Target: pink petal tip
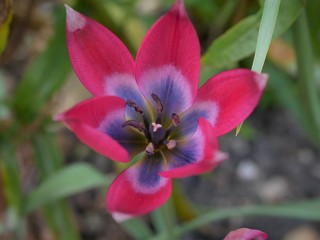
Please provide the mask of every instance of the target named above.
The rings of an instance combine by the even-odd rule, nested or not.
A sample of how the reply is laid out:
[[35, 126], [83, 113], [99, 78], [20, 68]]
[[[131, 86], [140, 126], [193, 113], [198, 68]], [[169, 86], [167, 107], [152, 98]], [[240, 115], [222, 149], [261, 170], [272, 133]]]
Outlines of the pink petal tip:
[[180, 15], [186, 15], [185, 7], [184, 4], [184, 0], [176, 0], [176, 1], [172, 6], [172, 10], [176, 10], [178, 11]]
[[214, 156], [214, 160], [216, 163], [220, 163], [228, 159], [229, 157], [228, 153], [223, 152], [219, 151], [218, 151], [216, 152], [215, 152]]
[[62, 113], [58, 114], [56, 114], [55, 117], [54, 115], [52, 119], [54, 120], [52, 121], [61, 121], [65, 120], [64, 114]]
[[268, 74], [263, 73], [261, 74], [257, 74], [255, 77], [255, 79], [259, 88], [259, 89], [263, 90], [266, 86], [268, 78]]
[[121, 223], [133, 217], [132, 215], [126, 214], [119, 212], [116, 212], [112, 213], [112, 216], [115, 221], [119, 223]]
[[81, 29], [85, 26], [86, 22], [86, 20], [84, 16], [83, 16], [79, 13], [70, 7], [66, 4], [65, 3], [65, 7], [67, 12], [67, 30], [70, 32], [74, 32], [77, 30]]

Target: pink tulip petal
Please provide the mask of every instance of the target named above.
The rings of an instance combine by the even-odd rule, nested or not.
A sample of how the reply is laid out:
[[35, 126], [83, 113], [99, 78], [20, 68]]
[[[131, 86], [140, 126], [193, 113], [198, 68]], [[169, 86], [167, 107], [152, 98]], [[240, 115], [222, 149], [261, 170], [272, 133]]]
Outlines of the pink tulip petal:
[[218, 151], [218, 144], [216, 138], [212, 134], [212, 128], [210, 124], [204, 119], [200, 119], [197, 131], [190, 137], [182, 141], [178, 141], [176, 148], [172, 150], [166, 154], [167, 161], [171, 163], [168, 166], [167, 170], [160, 172], [160, 175], [164, 177], [175, 178], [179, 178], [191, 176], [201, 174], [210, 171], [215, 167], [221, 162], [226, 159], [226, 155]]
[[121, 221], [131, 217], [141, 215], [149, 212], [159, 207], [167, 201], [171, 194], [172, 186], [171, 179], [160, 177], [158, 173], [162, 168], [161, 162], [162, 158], [160, 154], [151, 156], [149, 159], [144, 159], [141, 163], [137, 164], [122, 172], [112, 183], [108, 190], [106, 204], [107, 202], [107, 208], [117, 221]]
[[183, 1], [177, 0], [168, 13], [159, 19], [150, 30], [144, 40], [137, 54], [136, 69], [136, 78], [139, 86], [145, 97], [151, 100], [151, 93], [157, 94], [164, 103], [165, 109], [170, 115], [172, 112], [179, 113], [189, 108], [194, 100], [197, 92], [200, 66], [200, 48], [196, 33], [185, 11]]
[[231, 232], [223, 239], [226, 240], [266, 240], [267, 238], [267, 234], [259, 230], [245, 228], [241, 228]]
[[109, 95], [113, 95], [121, 97], [127, 100], [128, 96], [137, 102], [141, 97], [134, 78], [134, 61], [131, 55], [123, 43], [111, 32], [99, 23], [77, 12], [66, 5], [67, 13], [67, 44], [71, 62], [74, 70], [81, 81], [94, 96]]
[[211, 105], [218, 110], [218, 116], [214, 119], [207, 119], [213, 125], [215, 134], [218, 136], [222, 135], [230, 131], [246, 119], [257, 105], [267, 81], [267, 75], [256, 73], [247, 69], [236, 69], [223, 72], [213, 77], [203, 86], [199, 89], [197, 103], [211, 101], [215, 104]]
[[70, 128], [81, 141], [99, 153], [116, 161], [126, 162], [130, 159], [128, 153], [132, 156], [144, 150], [146, 145], [145, 136], [129, 127], [123, 128], [121, 123], [125, 122], [124, 114], [125, 104], [124, 100], [120, 98], [111, 96], [105, 97], [97, 97], [82, 102], [66, 112], [55, 117], [55, 119], [59, 121], [64, 121], [66, 125]]
[[197, 98], [193, 106], [181, 116], [181, 127], [179, 128], [182, 134], [187, 135], [195, 131], [197, 124], [197, 119], [201, 117], [205, 118], [213, 126], [215, 135], [218, 136], [222, 135], [230, 131], [246, 119], [257, 105], [267, 81], [267, 75], [256, 73], [247, 69], [236, 69], [223, 72], [209, 79], [206, 84], [201, 87], [198, 92]]

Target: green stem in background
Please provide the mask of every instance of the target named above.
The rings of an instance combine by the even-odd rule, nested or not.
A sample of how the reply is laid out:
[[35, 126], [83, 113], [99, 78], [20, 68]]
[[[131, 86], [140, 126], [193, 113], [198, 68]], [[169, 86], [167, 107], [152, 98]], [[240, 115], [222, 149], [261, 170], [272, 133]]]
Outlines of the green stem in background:
[[22, 204], [24, 200], [22, 195], [19, 174], [19, 169], [17, 160], [16, 155], [16, 149], [14, 144], [10, 138], [6, 137], [0, 141], [0, 179], [1, 189], [4, 199], [4, 201], [7, 207], [6, 216], [5, 222], [9, 223], [1, 230], [4, 232], [9, 231], [13, 231], [16, 239], [22, 239], [23, 233], [23, 219], [21, 215]]
[[[54, 135], [50, 133], [43, 129], [42, 132], [37, 133], [36, 132], [32, 138], [32, 144], [34, 149], [37, 168], [43, 180], [53, 175], [55, 172], [63, 167], [63, 161], [61, 153], [54, 139]], [[71, 212], [68, 206], [66, 201], [60, 200], [49, 203], [43, 207], [44, 214], [49, 226], [54, 234], [56, 239], [67, 240], [76, 240], [81, 239], [76, 229], [74, 221], [72, 217]]]
[[130, 219], [121, 223], [122, 228], [132, 237], [136, 240], [143, 240], [148, 239], [152, 237], [153, 233], [143, 219], [139, 218], [132, 218], [134, 219]]
[[171, 197], [165, 204], [158, 209], [151, 213], [152, 221], [154, 225], [154, 226], [159, 234], [165, 236], [164, 238], [169, 240], [174, 240], [175, 238], [173, 234], [173, 229], [175, 225], [175, 218], [176, 220], [175, 214], [175, 210], [173, 206], [173, 201]]
[[302, 12], [293, 26], [293, 39], [296, 55], [298, 70], [299, 87], [301, 94], [301, 99], [305, 106], [305, 112], [310, 120], [311, 128], [312, 129], [311, 134], [317, 139], [315, 140], [320, 140], [320, 103], [319, 99], [317, 95], [317, 88], [315, 78], [314, 64], [313, 53], [308, 24], [305, 10], [304, 8]]
[[[254, 71], [261, 73], [266, 57], [271, 42], [272, 36], [274, 31], [277, 18], [280, 4], [281, 0], [265, 0], [262, 15], [258, 36], [256, 49], [253, 62], [252, 69]], [[242, 123], [236, 128], [236, 135], [238, 135], [241, 129]]]
[[[184, 234], [212, 222], [219, 221], [233, 217], [244, 217], [257, 216], [282, 217], [302, 219], [320, 221], [319, 209], [320, 211], [320, 199], [314, 199], [316, 200], [279, 205], [271, 206], [273, 205], [259, 205], [253, 206], [233, 207], [224, 209], [210, 210], [194, 219], [188, 222], [184, 223], [179, 226], [174, 227], [173, 231], [174, 237], [178, 238]], [[166, 236], [163, 234], [158, 234], [149, 240], [167, 240]]]

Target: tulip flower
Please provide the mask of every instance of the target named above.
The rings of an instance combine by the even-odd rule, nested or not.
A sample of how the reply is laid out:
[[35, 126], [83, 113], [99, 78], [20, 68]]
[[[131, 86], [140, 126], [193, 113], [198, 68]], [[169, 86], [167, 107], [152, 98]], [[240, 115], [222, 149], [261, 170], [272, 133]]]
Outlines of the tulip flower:
[[267, 238], [267, 234], [263, 232], [258, 230], [245, 228], [241, 228], [231, 232], [223, 239], [226, 240], [266, 240]]
[[267, 78], [265, 74], [260, 74], [244, 69], [239, 69], [223, 72], [211, 78], [198, 90], [200, 66], [200, 48], [196, 32], [185, 11], [183, 0], [176, 0], [170, 10], [156, 22], [146, 35], [138, 51], [135, 61], [123, 43], [107, 28], [67, 6], [67, 45], [73, 69], [82, 83], [95, 96], [82, 102], [66, 112], [56, 116], [56, 120], [63, 121], [83, 143], [112, 160], [125, 163], [139, 153], [144, 152], [142, 159], [122, 172], [112, 183], [107, 194], [107, 208], [118, 221], [149, 212], [164, 204], [171, 194], [172, 186], [172, 178], [177, 178], [200, 174], [211, 170], [225, 159], [225, 155], [218, 151], [217, 137], [230, 131], [247, 118], [257, 104], [265, 86]]

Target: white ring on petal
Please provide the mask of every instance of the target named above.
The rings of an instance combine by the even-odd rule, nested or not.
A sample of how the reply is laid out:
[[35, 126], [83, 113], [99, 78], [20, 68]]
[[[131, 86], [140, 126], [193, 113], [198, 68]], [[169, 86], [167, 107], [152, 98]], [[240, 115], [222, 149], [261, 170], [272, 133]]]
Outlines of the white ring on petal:
[[[166, 65], [164, 66], [150, 69], [143, 74], [139, 83], [139, 86], [145, 97], [149, 99], [150, 102], [153, 102], [151, 95], [153, 93], [157, 95], [161, 100], [164, 105], [168, 100], [167, 104], [173, 105], [173, 109], [170, 109], [170, 111], [179, 113], [184, 111], [188, 109], [192, 104], [193, 99], [190, 85], [188, 81], [178, 69], [172, 65]], [[166, 89], [168, 82], [168, 79], [170, 79], [169, 85], [170, 83], [169, 89]], [[172, 94], [179, 94], [179, 96], [175, 96]], [[177, 89], [172, 89], [174, 91], [171, 91], [172, 87]], [[165, 95], [169, 93], [171, 96]], [[165, 99], [167, 98], [175, 98], [173, 99]], [[167, 111], [166, 107], [164, 110]], [[179, 90], [179, 92], [175, 92]]]
[[119, 86], [123, 87], [124, 86], [129, 86], [139, 92], [138, 88], [135, 82], [135, 80], [133, 76], [129, 74], [119, 73], [115, 73], [111, 75], [105, 77], [105, 80], [104, 91], [106, 95], [111, 95], [118, 96], [117, 94], [118, 88]]
[[169, 179], [162, 177], [158, 176], [160, 177], [158, 184], [155, 186], [140, 186], [138, 183], [139, 173], [139, 169], [136, 167], [132, 167], [127, 170], [127, 176], [129, 181], [132, 185], [133, 190], [137, 191], [136, 192], [149, 195], [149, 194], [153, 194], [157, 192], [163, 187], [164, 187]]

